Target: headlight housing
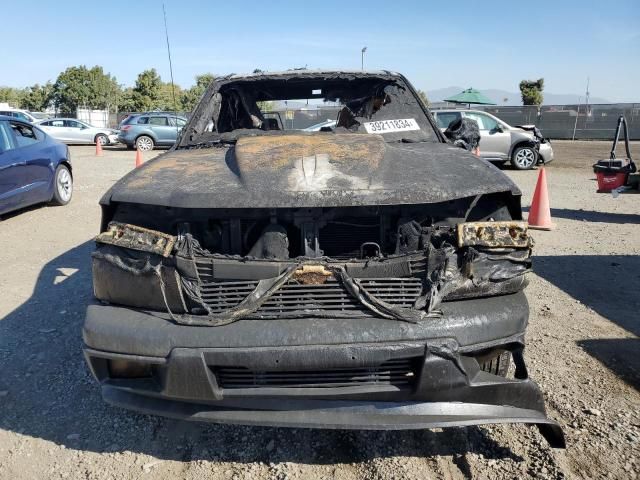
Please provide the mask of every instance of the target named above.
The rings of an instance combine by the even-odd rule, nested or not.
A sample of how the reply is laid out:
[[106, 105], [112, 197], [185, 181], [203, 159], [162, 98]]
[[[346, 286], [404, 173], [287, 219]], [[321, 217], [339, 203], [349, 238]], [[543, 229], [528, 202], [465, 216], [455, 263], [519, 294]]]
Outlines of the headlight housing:
[[181, 288], [180, 278], [172, 261], [169, 257], [176, 240], [173, 236], [131, 225], [111, 222], [107, 230], [96, 237], [97, 248], [93, 253], [93, 262], [92, 266], [94, 294], [98, 299], [106, 302], [147, 309], [183, 313], [187, 311]]

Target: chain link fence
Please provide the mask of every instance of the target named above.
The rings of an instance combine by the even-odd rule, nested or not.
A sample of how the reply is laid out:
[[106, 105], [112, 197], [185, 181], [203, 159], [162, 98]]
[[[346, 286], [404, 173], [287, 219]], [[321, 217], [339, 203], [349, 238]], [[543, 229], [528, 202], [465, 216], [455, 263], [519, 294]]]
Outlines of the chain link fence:
[[534, 124], [538, 126], [545, 137], [553, 139], [576, 139], [585, 140], [612, 139], [614, 134], [619, 116], [624, 115], [628, 123], [630, 140], [640, 140], [640, 103], [621, 103], [619, 104], [563, 105], [523, 106], [480, 107], [485, 111], [494, 115], [512, 126]]

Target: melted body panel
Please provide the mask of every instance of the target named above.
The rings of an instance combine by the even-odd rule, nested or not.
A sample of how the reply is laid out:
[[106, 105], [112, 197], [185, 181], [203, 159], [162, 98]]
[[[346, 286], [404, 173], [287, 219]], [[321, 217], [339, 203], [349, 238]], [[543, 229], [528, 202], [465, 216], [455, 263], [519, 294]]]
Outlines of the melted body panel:
[[[434, 203], [483, 194], [507, 192], [519, 197], [520, 192], [517, 186], [494, 166], [456, 147], [436, 143], [381, 144], [379, 137], [361, 134], [337, 135], [321, 133], [322, 141], [300, 141], [306, 137], [300, 134], [269, 137], [244, 137], [237, 146], [172, 151], [160, 156], [125, 176], [106, 193], [100, 203], [123, 202], [186, 208], [291, 208]], [[272, 159], [265, 163], [264, 157]], [[327, 148], [331, 139], [332, 148]]]

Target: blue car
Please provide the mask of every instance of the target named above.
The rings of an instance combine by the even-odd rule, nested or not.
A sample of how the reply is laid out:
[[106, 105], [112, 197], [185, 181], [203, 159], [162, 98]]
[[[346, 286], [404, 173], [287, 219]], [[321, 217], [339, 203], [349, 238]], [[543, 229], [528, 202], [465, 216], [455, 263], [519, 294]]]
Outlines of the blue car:
[[34, 125], [12, 117], [0, 115], [0, 215], [35, 204], [47, 202], [57, 205], [65, 205], [70, 202], [73, 190], [73, 179], [68, 147], [56, 141]]

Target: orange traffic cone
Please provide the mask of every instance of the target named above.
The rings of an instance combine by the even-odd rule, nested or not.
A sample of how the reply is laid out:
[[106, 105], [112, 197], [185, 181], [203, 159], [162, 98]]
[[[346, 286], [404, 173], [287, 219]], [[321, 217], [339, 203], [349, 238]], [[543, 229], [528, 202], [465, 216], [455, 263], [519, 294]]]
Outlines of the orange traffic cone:
[[135, 168], [139, 168], [143, 163], [143, 161], [142, 152], [138, 149], [136, 149], [135, 166]]
[[529, 228], [544, 230], [552, 230], [554, 226], [551, 221], [551, 216], [545, 170], [543, 166], [540, 171], [533, 197], [532, 203], [529, 211], [528, 222]]
[[102, 156], [103, 154], [102, 146], [100, 142], [101, 141], [97, 141], [96, 144], [96, 148], [95, 155], [98, 156]]

